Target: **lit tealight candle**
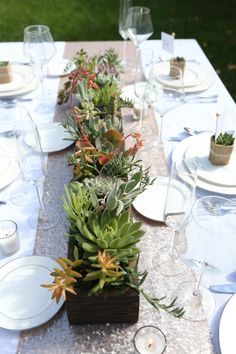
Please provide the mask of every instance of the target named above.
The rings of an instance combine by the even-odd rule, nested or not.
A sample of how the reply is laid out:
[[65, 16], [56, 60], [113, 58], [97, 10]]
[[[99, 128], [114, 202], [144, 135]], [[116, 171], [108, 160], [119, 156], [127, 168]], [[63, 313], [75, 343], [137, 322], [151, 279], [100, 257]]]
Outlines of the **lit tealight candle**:
[[135, 334], [134, 339], [134, 345], [135, 349], [138, 354], [160, 354], [164, 353], [166, 346], [166, 338], [163, 332], [158, 328], [150, 325], [151, 326], [144, 326], [139, 329]]
[[0, 248], [4, 255], [10, 255], [14, 253], [18, 250], [20, 246], [18, 233], [17, 229], [17, 225], [14, 221], [8, 220], [2, 220], [4, 221], [0, 221]]

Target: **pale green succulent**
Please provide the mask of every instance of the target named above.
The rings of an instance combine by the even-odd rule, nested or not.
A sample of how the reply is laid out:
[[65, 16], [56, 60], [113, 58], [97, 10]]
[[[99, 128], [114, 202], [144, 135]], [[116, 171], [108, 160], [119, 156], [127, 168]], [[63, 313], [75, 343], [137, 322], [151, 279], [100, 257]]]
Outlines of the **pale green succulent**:
[[[96, 263], [98, 251], [107, 250], [112, 257], [116, 256], [124, 261], [134, 257], [140, 251], [136, 246], [144, 232], [140, 228], [142, 223], [138, 222], [133, 223], [130, 217], [129, 210], [124, 210], [124, 202], [121, 209], [120, 203], [114, 197], [114, 193], [110, 198], [111, 192], [107, 198], [107, 202], [105, 208], [101, 208], [98, 198], [92, 189], [89, 189], [80, 183], [77, 183], [77, 190], [66, 189], [66, 199], [65, 196], [63, 206], [71, 223], [72, 235], [76, 240], [79, 249], [82, 250], [84, 258]], [[128, 188], [127, 192], [131, 188], [131, 184], [127, 184]]]

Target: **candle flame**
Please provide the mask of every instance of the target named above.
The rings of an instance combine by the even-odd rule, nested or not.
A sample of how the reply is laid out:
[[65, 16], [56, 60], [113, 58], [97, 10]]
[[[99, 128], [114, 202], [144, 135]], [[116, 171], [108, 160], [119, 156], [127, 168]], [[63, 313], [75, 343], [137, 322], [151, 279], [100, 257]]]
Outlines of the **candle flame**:
[[147, 341], [147, 347], [150, 348], [151, 348], [154, 342], [155, 341], [151, 338], [150, 337]]

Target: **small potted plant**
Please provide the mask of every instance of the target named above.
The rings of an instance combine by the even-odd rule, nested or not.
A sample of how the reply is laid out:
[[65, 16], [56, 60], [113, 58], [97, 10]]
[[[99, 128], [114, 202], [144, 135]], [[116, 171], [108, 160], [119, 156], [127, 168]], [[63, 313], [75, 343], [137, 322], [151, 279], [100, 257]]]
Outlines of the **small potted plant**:
[[232, 133], [228, 132], [223, 132], [225, 133], [221, 133], [216, 137], [215, 135], [211, 136], [210, 146], [210, 150], [209, 159], [213, 165], [226, 165], [229, 163], [232, 152], [234, 148], [234, 142], [235, 138]]

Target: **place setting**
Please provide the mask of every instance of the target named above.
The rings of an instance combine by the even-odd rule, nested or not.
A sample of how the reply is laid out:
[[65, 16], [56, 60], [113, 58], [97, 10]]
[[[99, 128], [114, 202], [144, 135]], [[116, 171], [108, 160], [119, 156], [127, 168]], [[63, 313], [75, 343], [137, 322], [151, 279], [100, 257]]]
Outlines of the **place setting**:
[[[40, 82], [38, 78], [35, 77], [34, 72], [31, 66], [27, 65], [13, 64], [9, 61], [0, 62], [0, 99], [14, 98], [31, 92], [35, 90], [39, 86]], [[3, 79], [7, 77], [7, 79]]]
[[236, 184], [235, 179], [236, 175], [235, 171], [236, 163], [236, 159], [235, 150], [232, 150], [232, 154], [227, 164], [214, 163], [210, 160], [211, 142], [212, 133], [206, 132], [198, 135], [188, 137], [183, 140], [177, 145], [172, 154], [172, 160], [174, 161], [179, 158], [184, 158], [187, 162], [186, 167], [185, 165], [186, 170], [191, 170], [192, 163], [197, 163], [199, 167], [198, 168], [198, 178], [197, 183], [198, 187], [204, 189], [208, 191], [224, 194], [232, 195], [236, 194]]

